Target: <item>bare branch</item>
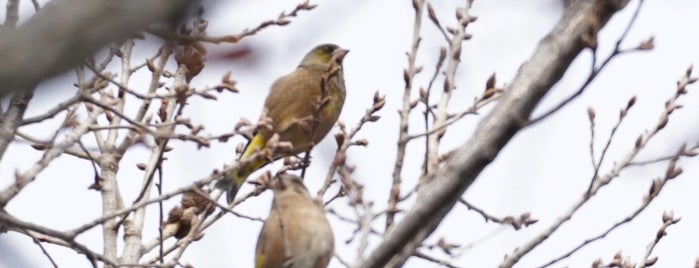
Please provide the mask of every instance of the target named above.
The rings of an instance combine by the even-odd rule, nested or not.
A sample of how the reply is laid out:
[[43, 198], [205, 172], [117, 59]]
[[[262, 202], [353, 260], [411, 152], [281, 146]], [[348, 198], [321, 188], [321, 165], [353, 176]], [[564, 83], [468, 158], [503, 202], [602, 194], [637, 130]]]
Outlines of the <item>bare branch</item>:
[[530, 218], [530, 213], [524, 213], [519, 216], [519, 218], [515, 218], [511, 216], [509, 216], [502, 218], [493, 216], [487, 213], [483, 210], [471, 204], [463, 198], [459, 198], [459, 202], [465, 205], [469, 210], [473, 210], [482, 216], [486, 221], [490, 221], [501, 224], [510, 225], [516, 230], [520, 230], [522, 226], [527, 227], [530, 225], [535, 224], [538, 220]]
[[[669, 212], [664, 212], [662, 216], [663, 223], [657, 232], [655, 237], [648, 245], [645, 252], [643, 260], [638, 268], [643, 268], [648, 267], [654, 265], [658, 258], [659, 257], [650, 257], [654, 249], [658, 244], [662, 238], [666, 235], [666, 229], [671, 225], [675, 224], [679, 222], [681, 218], [677, 217], [677, 218], [674, 217], [674, 213], [671, 211]], [[677, 160], [673, 160], [674, 163]]]
[[394, 164], [394, 169], [392, 175], [392, 186], [389, 195], [388, 205], [389, 209], [386, 216], [386, 222], [385, 229], [388, 231], [393, 226], [395, 214], [397, 211], [397, 205], [400, 194], [400, 184], [402, 180], [402, 169], [406, 152], [407, 143], [409, 142], [408, 136], [409, 132], [409, 115], [413, 107], [410, 98], [413, 85], [413, 81], [418, 69], [415, 64], [415, 62], [421, 38], [420, 35], [425, 0], [413, 0], [412, 2], [415, 12], [415, 16], [413, 28], [413, 36], [411, 44], [411, 49], [408, 55], [408, 67], [404, 71], [404, 77], [405, 85], [402, 102], [402, 106], [399, 112], [400, 116], [399, 136], [397, 146], [396, 162]]
[[[678, 175], [676, 166], [676, 162], [682, 157], [685, 148], [684, 144], [674, 156], [668, 165], [668, 170], [666, 173], [664, 178], [658, 178], [652, 182], [649, 193], [644, 197], [641, 204], [631, 213], [623, 219], [615, 223], [600, 234], [586, 240], [561, 256], [554, 259], [541, 266], [541, 268], [550, 266], [570, 256], [574, 253], [593, 242], [594, 242], [603, 238], [619, 227], [630, 222], [643, 212], [658, 195], [666, 183]], [[676, 223], [676, 222], [673, 216], [667, 217], [663, 217], [664, 224], [661, 230], [672, 224]], [[648, 259], [653, 247], [657, 244], [662, 236], [660, 237], [656, 237], [656, 240], [649, 245], [644, 262]], [[570, 216], [570, 214], [566, 214], [565, 216]]]
[[[416, 204], [392, 230], [386, 234], [386, 238], [360, 266], [371, 267], [400, 266], [429, 234], [431, 234], [482, 170], [493, 160], [514, 134], [524, 126], [533, 109], [548, 91], [562, 76], [568, 67], [585, 46], [580, 41], [580, 37], [591, 30], [596, 33], [613, 15], [625, 5], [626, 1], [579, 1], [569, 5], [563, 17], [554, 28], [540, 43], [533, 56], [522, 68], [492, 111], [479, 125], [471, 139], [453, 153], [428, 184], [424, 185], [418, 193]], [[594, 17], [599, 23], [600, 27], [593, 29], [585, 22]]]

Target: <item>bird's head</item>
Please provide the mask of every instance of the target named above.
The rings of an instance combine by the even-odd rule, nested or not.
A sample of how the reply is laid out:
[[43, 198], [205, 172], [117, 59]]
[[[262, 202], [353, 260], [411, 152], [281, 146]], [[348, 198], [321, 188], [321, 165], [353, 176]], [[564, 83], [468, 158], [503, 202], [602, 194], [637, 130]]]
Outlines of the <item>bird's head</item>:
[[307, 53], [301, 62], [299, 66], [320, 65], [325, 65], [329, 64], [333, 61], [341, 65], [343, 60], [345, 56], [349, 51], [338, 46], [334, 44], [323, 44], [317, 46]]
[[300, 194], [310, 196], [307, 189], [303, 183], [302, 178], [294, 175], [284, 173], [277, 176], [275, 181], [272, 187], [276, 195], [291, 194]]

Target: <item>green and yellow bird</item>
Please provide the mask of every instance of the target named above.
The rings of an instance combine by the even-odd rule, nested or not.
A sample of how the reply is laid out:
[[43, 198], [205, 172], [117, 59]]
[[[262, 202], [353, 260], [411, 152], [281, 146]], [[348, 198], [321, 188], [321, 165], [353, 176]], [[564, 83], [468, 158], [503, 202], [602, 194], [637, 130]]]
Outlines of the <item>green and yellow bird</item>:
[[[267, 142], [275, 133], [279, 135], [279, 141], [290, 142], [294, 148], [281, 152], [275, 152], [271, 159], [278, 159], [285, 156], [298, 154], [307, 150], [312, 146], [320, 142], [328, 133], [339, 117], [343, 106], [346, 94], [342, 66], [342, 62], [345, 56], [349, 51], [334, 44], [323, 44], [317, 46], [307, 53], [294, 71], [276, 80], [272, 86], [265, 101], [261, 117], [271, 119], [272, 131], [257, 131], [239, 158], [239, 167], [226, 174], [217, 182], [216, 187], [227, 192], [227, 203], [232, 203], [238, 190], [249, 175], [270, 162], [262, 158], [248, 162], [255, 152], [264, 149]], [[327, 77], [326, 83], [322, 86], [323, 76]]]
[[270, 213], [262, 228], [258, 238], [255, 254], [255, 268], [275, 268], [284, 267], [307, 268], [323, 268], [327, 267], [334, 253], [334, 236], [330, 225], [325, 216], [323, 207], [313, 200], [299, 177], [287, 174], [281, 174], [273, 185], [274, 197]]

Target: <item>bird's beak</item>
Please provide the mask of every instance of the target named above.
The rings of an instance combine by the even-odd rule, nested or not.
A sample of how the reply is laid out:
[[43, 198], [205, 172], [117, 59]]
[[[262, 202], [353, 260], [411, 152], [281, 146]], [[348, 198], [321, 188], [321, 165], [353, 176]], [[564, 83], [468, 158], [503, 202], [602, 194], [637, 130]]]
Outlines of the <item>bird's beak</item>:
[[342, 62], [345, 56], [349, 51], [350, 50], [338, 48], [334, 50], [331, 56], [337, 60], [335, 61]]

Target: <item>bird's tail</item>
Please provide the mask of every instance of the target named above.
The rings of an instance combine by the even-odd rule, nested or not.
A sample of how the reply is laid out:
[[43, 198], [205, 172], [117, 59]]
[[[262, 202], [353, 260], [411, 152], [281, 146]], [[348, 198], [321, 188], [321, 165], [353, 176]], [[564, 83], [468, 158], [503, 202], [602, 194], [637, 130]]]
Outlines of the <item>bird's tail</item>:
[[263, 161], [254, 161], [235, 169], [228, 173], [221, 176], [216, 183], [215, 187], [221, 190], [226, 192], [226, 199], [228, 204], [233, 203], [237, 193], [240, 188], [245, 182], [248, 176], [255, 171], [263, 166], [266, 163]]
[[238, 191], [241, 185], [236, 181], [239, 181], [235, 178], [227, 175], [222, 176], [215, 185], [215, 187], [221, 190], [226, 192], [226, 199], [228, 204], [234, 203], [233, 202]]
[[[228, 204], [232, 204], [238, 191], [249, 175], [266, 164], [266, 161], [262, 159], [258, 159], [239, 167], [222, 176], [215, 185], [216, 188], [226, 192], [226, 196]], [[264, 139], [259, 135], [255, 135], [251, 141], [249, 142], [244, 151], [239, 157], [239, 161], [244, 160], [253, 155], [256, 148], [258, 149], [264, 147]]]

